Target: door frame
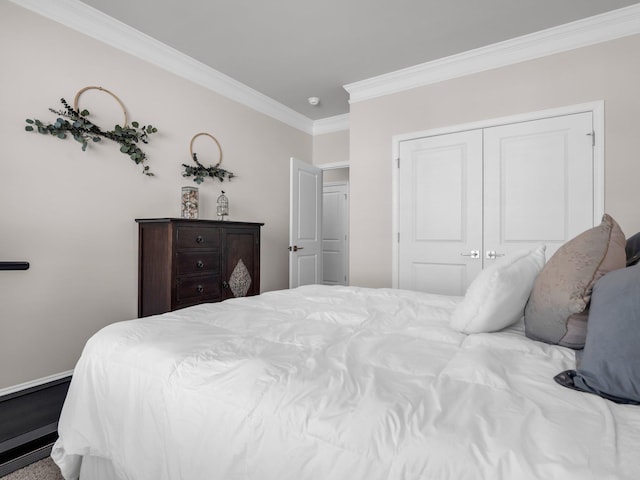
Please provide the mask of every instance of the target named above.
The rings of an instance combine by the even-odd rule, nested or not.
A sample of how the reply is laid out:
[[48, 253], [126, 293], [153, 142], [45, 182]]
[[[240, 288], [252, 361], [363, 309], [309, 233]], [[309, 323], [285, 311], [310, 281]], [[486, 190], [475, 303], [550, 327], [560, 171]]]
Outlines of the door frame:
[[594, 209], [593, 225], [599, 224], [604, 213], [604, 155], [605, 151], [604, 126], [605, 119], [604, 112], [604, 100], [561, 107], [557, 108], [512, 115], [468, 123], [435, 128], [427, 130], [395, 135], [392, 138], [392, 154], [390, 163], [392, 184], [392, 288], [399, 288], [399, 181], [400, 143], [421, 138], [499, 126], [573, 114], [591, 112], [593, 116], [594, 147], [593, 152], [594, 169], [593, 173]]
[[[347, 279], [345, 284], [350, 285], [350, 180], [346, 180], [348, 198], [347, 199], [346, 224], [347, 239], [345, 243], [345, 263], [346, 261], [345, 270]], [[334, 162], [315, 165], [317, 167], [323, 170], [323, 173], [326, 170], [341, 169], [345, 168], [350, 170], [350, 165], [349, 161], [342, 161], [338, 162]], [[323, 188], [324, 186], [324, 179], [323, 181]]]
[[314, 164], [314, 166], [323, 170], [341, 169], [344, 168], [348, 169], [351, 167], [350, 166], [349, 162], [345, 161], [346, 162], [336, 162], [321, 164]]
[[[349, 230], [350, 222], [349, 218], [350, 202], [349, 181], [334, 181], [332, 182], [323, 182], [323, 195], [324, 193], [324, 188], [329, 187], [344, 186], [346, 195], [345, 202], [345, 209], [343, 221], [343, 230], [346, 237], [344, 244], [344, 258], [343, 258], [345, 277], [345, 285], [349, 285], [349, 281], [350, 277], [349, 272], [349, 245], [350, 235]], [[324, 221], [322, 224], [323, 232], [324, 234]], [[324, 258], [324, 249], [322, 254]]]

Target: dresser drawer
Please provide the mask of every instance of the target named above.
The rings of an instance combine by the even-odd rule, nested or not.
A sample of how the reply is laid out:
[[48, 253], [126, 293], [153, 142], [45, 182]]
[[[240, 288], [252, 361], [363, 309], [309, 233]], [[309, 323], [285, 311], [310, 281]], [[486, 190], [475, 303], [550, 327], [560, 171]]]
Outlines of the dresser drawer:
[[190, 276], [182, 277], [177, 279], [176, 294], [176, 300], [180, 305], [212, 301], [219, 299], [221, 295], [220, 275], [199, 275], [197, 276]]
[[220, 244], [220, 228], [216, 227], [195, 227], [179, 226], [177, 229], [177, 249], [202, 248], [219, 248]]
[[188, 251], [178, 252], [176, 255], [176, 269], [177, 275], [191, 274], [208, 272], [209, 273], [219, 273], [220, 269], [220, 256], [218, 250], [212, 251]]

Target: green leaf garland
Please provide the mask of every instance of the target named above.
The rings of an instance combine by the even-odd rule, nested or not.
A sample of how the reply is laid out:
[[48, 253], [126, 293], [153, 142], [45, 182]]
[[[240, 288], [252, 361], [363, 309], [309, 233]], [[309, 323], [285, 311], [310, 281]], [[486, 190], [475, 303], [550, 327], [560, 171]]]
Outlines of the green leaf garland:
[[192, 155], [193, 160], [197, 166], [182, 164], [184, 168], [183, 177], [187, 177], [194, 176], [194, 183], [201, 184], [207, 177], [216, 178], [222, 183], [226, 177], [230, 181], [235, 175], [230, 171], [220, 168], [217, 166], [204, 167], [198, 160], [195, 151]]
[[102, 137], [120, 144], [120, 152], [129, 156], [131, 160], [143, 167], [143, 173], [148, 176], [154, 176], [146, 162], [147, 157], [140, 147], [140, 143], [148, 144], [148, 135], [158, 132], [156, 128], [151, 125], [140, 126], [138, 122], [132, 122], [130, 126], [115, 125], [113, 130], [105, 131], [91, 122], [88, 118], [90, 114], [86, 109], [79, 111], [70, 106], [65, 99], [61, 97], [62, 110], [48, 109], [53, 113], [60, 116], [52, 123], [46, 124], [37, 119], [26, 119], [25, 130], [31, 132], [36, 131], [42, 134], [49, 134], [65, 140], [69, 135], [83, 146], [81, 150], [85, 151], [90, 142], [100, 142]]

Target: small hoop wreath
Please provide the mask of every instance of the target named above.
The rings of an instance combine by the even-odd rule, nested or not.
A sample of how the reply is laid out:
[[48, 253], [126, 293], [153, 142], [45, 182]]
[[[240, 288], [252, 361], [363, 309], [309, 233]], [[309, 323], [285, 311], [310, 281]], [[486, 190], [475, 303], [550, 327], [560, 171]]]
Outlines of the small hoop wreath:
[[[190, 155], [196, 166], [191, 165], [181, 164], [184, 168], [183, 177], [187, 177], [194, 176], [194, 183], [201, 184], [207, 177], [216, 178], [222, 182], [226, 177], [229, 181], [235, 176], [233, 173], [218, 167], [222, 162], [223, 155], [221, 146], [217, 139], [211, 134], [204, 132], [200, 132], [193, 136], [190, 143]], [[204, 167], [198, 160], [197, 155], [193, 150], [193, 146], [195, 139], [200, 136], [206, 136], [212, 139], [218, 147], [219, 153], [219, 157], [218, 161], [215, 165], [208, 167]]]
[[196, 138], [200, 136], [205, 136], [210, 137], [214, 141], [218, 148], [219, 152], [219, 159], [215, 166], [218, 167], [222, 162], [222, 151], [221, 146], [217, 139], [212, 135], [208, 133], [204, 132], [196, 133], [191, 140], [190, 145], [190, 154], [191, 158], [195, 158], [195, 154], [193, 150], [193, 145]]
[[79, 111], [78, 106], [80, 97], [85, 91], [90, 90], [98, 90], [106, 93], [113, 97], [117, 101], [121, 108], [123, 112], [124, 116], [124, 120], [123, 127], [128, 126], [128, 118], [126, 110], [124, 105], [117, 95], [110, 91], [102, 87], [98, 86], [87, 86], [78, 91], [74, 99], [73, 106], [74, 110]]

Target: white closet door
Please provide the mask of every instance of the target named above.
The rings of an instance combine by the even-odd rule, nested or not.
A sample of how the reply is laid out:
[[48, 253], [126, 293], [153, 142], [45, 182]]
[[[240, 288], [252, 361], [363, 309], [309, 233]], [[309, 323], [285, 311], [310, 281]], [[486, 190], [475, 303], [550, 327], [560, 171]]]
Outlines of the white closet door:
[[463, 295], [469, 284], [482, 268], [482, 130], [465, 132], [424, 138], [402, 142], [400, 148], [399, 183], [399, 224], [400, 238], [398, 250], [398, 288], [453, 295]]
[[[453, 295], [463, 295], [469, 285], [481, 270], [502, 256], [507, 256], [515, 251], [546, 244], [548, 259], [566, 241], [594, 225], [594, 162], [592, 140], [592, 112], [587, 112], [404, 141], [400, 145], [399, 200], [398, 288]], [[468, 256], [476, 252], [478, 257]]]
[[564, 243], [576, 235], [593, 226], [594, 194], [592, 132], [592, 113], [589, 112], [489, 128], [484, 129], [484, 261], [485, 267], [499, 256], [543, 244], [547, 245], [547, 259]]

